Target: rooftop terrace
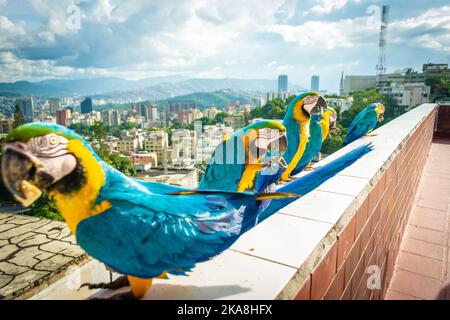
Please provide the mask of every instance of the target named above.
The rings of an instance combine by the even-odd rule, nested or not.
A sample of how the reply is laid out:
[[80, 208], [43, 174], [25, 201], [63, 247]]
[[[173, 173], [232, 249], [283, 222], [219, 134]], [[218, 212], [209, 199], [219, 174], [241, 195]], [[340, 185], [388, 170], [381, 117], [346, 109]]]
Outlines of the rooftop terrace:
[[[167, 280], [157, 279], [144, 299], [361, 299], [412, 298], [435, 299], [442, 287], [448, 286], [449, 232], [448, 209], [450, 190], [450, 168], [447, 160], [450, 154], [450, 140], [436, 136], [448, 131], [448, 107], [424, 104], [377, 129], [374, 137], [366, 137], [342, 149], [315, 165], [319, 166], [370, 140], [375, 146], [373, 151], [310, 193], [289, 205], [244, 235], [231, 248], [212, 260], [199, 264], [188, 277], [172, 276]], [[59, 299], [79, 299], [110, 294], [103, 291], [78, 290], [80, 283], [108, 281], [116, 277], [97, 261], [80, 258], [77, 267], [63, 266], [29, 281], [29, 290], [13, 290], [10, 283], [0, 282], [0, 294], [8, 298]], [[0, 216], [0, 239], [9, 239], [15, 228], [5, 228], [2, 222], [12, 217]], [[0, 241], [0, 279], [6, 273], [3, 265], [5, 244]], [[413, 276], [420, 285], [408, 285]], [[32, 233], [35, 228], [30, 224]]]

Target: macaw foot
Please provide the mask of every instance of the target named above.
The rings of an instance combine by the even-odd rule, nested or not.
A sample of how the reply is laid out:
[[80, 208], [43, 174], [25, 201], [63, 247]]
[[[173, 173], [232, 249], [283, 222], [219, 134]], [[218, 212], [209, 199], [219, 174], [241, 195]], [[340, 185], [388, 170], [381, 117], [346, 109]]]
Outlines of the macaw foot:
[[293, 177], [291, 176], [287, 178], [280, 181], [280, 184], [286, 184], [295, 180], [296, 178], [297, 177]]
[[109, 283], [96, 283], [98, 284], [85, 283], [80, 286], [80, 290], [83, 287], [89, 287], [87, 288], [91, 290], [94, 289], [108, 289], [113, 290], [122, 288], [131, 285], [127, 276], [120, 276], [115, 280]]
[[104, 298], [92, 298], [89, 300], [138, 300], [138, 298], [136, 298], [132, 292], [133, 291], [127, 291], [129, 292], [120, 293]]
[[369, 137], [373, 137], [378, 135], [379, 134], [367, 133], [366, 136]]
[[315, 167], [307, 167], [303, 170], [306, 171], [313, 171], [321, 167], [319, 166]]

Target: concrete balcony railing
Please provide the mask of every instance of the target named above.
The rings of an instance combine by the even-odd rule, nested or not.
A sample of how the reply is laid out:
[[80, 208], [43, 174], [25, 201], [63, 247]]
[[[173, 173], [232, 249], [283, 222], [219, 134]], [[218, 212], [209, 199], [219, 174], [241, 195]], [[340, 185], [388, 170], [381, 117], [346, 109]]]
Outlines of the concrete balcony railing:
[[[356, 299], [382, 299], [392, 275], [399, 246], [433, 134], [437, 109], [436, 104], [423, 104], [374, 131], [376, 136], [363, 138], [331, 155], [315, 165], [320, 166], [362, 144], [373, 142], [373, 151], [307, 195], [286, 207], [244, 235], [231, 248], [212, 260], [198, 265], [189, 276], [170, 276], [169, 280], [155, 280], [152, 289], [146, 294], [147, 299]], [[84, 289], [79, 291], [68, 285], [70, 274], [34, 296], [35, 299], [87, 298], [93, 293]], [[100, 263], [91, 261], [78, 269], [78, 281], [109, 281], [109, 275]], [[373, 286], [367, 285], [368, 279]]]

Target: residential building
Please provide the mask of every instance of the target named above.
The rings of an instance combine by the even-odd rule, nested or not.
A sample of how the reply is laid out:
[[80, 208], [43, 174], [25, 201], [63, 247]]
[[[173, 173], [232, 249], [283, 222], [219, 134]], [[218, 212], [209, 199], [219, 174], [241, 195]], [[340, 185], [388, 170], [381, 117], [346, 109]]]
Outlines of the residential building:
[[61, 109], [56, 111], [56, 120], [57, 124], [64, 126], [68, 126], [68, 119], [71, 118], [71, 113], [70, 109]]
[[133, 153], [128, 157], [132, 163], [136, 171], [140, 172], [144, 172], [149, 170], [153, 167], [157, 167], [157, 155], [155, 152], [151, 152], [141, 151], [143, 152]]
[[197, 137], [196, 132], [191, 130], [185, 129], [175, 129], [172, 133], [172, 153], [171, 157], [172, 163], [174, 167], [187, 167], [193, 165], [194, 161], [196, 157], [197, 141]]
[[381, 92], [387, 94], [392, 95], [395, 99], [398, 105], [406, 110], [408, 110], [421, 104], [429, 102], [430, 92], [431, 88], [423, 83], [391, 83], [390, 85], [380, 88]]
[[13, 129], [13, 125], [14, 123], [13, 119], [10, 119], [2, 117], [0, 119], [0, 134], [6, 134], [10, 133]]
[[157, 164], [162, 166], [164, 159], [168, 159], [166, 151], [168, 148], [168, 136], [167, 132], [161, 130], [159, 131], [148, 132], [144, 139], [143, 148], [147, 151], [156, 153], [157, 157]]
[[375, 87], [376, 83], [376, 75], [368, 75], [370, 76], [362, 75], [346, 75], [344, 79], [341, 79], [340, 96], [348, 96], [352, 92], [359, 91]]
[[49, 110], [50, 114], [52, 115], [56, 115], [56, 111], [60, 109], [61, 107], [61, 100], [57, 98], [50, 98], [49, 100], [48, 98]]

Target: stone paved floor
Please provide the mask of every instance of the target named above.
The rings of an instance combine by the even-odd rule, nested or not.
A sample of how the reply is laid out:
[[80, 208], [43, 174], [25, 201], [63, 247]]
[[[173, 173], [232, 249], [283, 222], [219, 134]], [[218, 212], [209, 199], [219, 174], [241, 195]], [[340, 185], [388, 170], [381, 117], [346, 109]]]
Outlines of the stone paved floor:
[[388, 290], [385, 299], [450, 299], [450, 209], [450, 139], [437, 138], [433, 141], [423, 174], [416, 199], [416, 203], [407, 225], [400, 252], [395, 264], [395, 270]]
[[0, 299], [26, 298], [51, 283], [63, 276], [67, 267], [75, 263], [84, 262], [87, 258], [83, 250], [75, 244], [75, 240], [66, 227], [65, 223], [23, 215], [0, 213]]

